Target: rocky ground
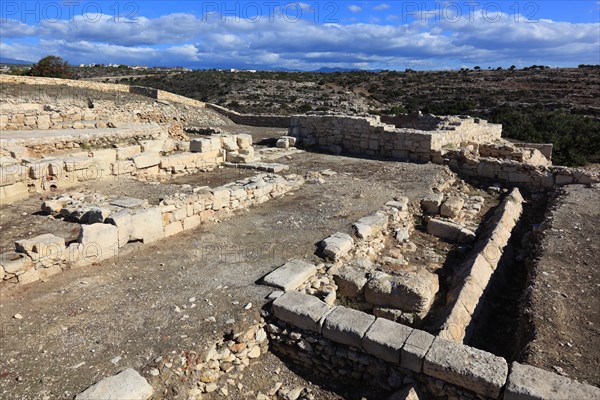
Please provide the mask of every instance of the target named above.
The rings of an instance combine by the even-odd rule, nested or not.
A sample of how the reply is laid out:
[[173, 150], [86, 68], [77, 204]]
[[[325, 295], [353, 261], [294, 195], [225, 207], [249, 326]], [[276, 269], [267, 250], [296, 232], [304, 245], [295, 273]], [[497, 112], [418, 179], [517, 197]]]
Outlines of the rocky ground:
[[[56, 275], [46, 282], [39, 282], [24, 286], [5, 285], [0, 290], [0, 323], [3, 329], [0, 352], [0, 397], [28, 399], [70, 398], [94, 382], [129, 366], [145, 372], [157, 357], [184, 351], [201, 351], [238, 324], [250, 324], [259, 318], [259, 310], [270, 290], [254, 283], [263, 276], [292, 257], [302, 258], [314, 253], [316, 243], [337, 230], [350, 231], [351, 224], [359, 218], [376, 210], [395, 196], [402, 195], [416, 201], [447, 174], [441, 166], [385, 162], [301, 152], [279, 160], [290, 165], [291, 172], [302, 173], [327, 169], [337, 171], [336, 175], [312, 179], [294, 193], [221, 219], [219, 223], [210, 224], [151, 245], [132, 246], [115, 258], [90, 267], [72, 270]], [[314, 398], [330, 399], [351, 396], [342, 388], [314, 386], [287, 368], [286, 363], [269, 354], [259, 363], [252, 361], [247, 372], [233, 379], [231, 394], [241, 382], [246, 389], [232, 398], [256, 397], [258, 391], [268, 392], [277, 382], [290, 387], [309, 387]], [[70, 237], [69, 224], [35, 214], [39, 209], [40, 200], [34, 198], [2, 209], [3, 246], [18, 237], [47, 232]], [[93, 189], [106, 195], [123, 194], [148, 198], [152, 202], [176, 189], [175, 185], [143, 184], [120, 180], [96, 183]], [[211, 184], [225, 178], [216, 171], [197, 179]], [[218, 390], [212, 396], [222, 396]]]
[[533, 339], [526, 347], [525, 360], [532, 365], [595, 385], [600, 385], [600, 297], [598, 296], [600, 287], [600, 270], [597, 266], [600, 255], [600, 236], [597, 224], [600, 217], [600, 187], [588, 188], [579, 185], [566, 187], [556, 201], [541, 243], [541, 257], [537, 260], [531, 279], [525, 312], [531, 324], [531, 334]]

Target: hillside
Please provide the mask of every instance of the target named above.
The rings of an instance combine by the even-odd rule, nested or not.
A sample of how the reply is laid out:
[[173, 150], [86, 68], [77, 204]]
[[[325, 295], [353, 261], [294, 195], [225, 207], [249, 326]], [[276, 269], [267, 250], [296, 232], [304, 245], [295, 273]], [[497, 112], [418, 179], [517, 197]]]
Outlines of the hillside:
[[553, 142], [555, 146], [555, 160], [556, 164], [577, 165], [600, 161], [600, 101], [597, 95], [600, 90], [600, 68], [596, 66], [583, 66], [579, 68], [559, 69], [533, 67], [520, 70], [472, 70], [425, 72], [406, 71], [313, 73], [295, 72], [231, 72], [219, 71], [157, 72], [137, 77], [131, 76], [124, 77], [105, 75], [100, 79], [88, 70], [83, 75], [90, 79], [154, 87], [197, 99], [223, 105], [240, 112], [251, 113], [269, 113], [287, 115], [312, 111], [353, 113], [394, 114], [419, 110], [423, 112], [441, 115], [452, 114], [467, 114], [484, 118], [504, 125], [504, 135], [517, 140], [537, 142]]

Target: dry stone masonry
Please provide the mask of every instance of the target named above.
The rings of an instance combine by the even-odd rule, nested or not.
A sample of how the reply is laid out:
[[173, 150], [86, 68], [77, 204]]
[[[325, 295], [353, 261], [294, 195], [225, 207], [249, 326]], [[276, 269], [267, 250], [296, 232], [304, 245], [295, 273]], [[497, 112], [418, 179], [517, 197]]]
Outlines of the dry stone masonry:
[[41, 210], [52, 215], [80, 224], [80, 232], [76, 242], [67, 245], [63, 238], [50, 234], [45, 234], [15, 242], [15, 251], [0, 254], [0, 270], [4, 280], [14, 280], [24, 284], [47, 278], [67, 268], [79, 267], [117, 256], [120, 249], [131, 242], [151, 243], [187, 230], [192, 229], [221, 214], [228, 213], [281, 196], [300, 187], [305, 180], [297, 175], [261, 174], [214, 188], [202, 187], [190, 188], [188, 192], [164, 198], [159, 206], [149, 206], [146, 200], [127, 198], [110, 199], [98, 194], [86, 195], [76, 192], [65, 194], [44, 202]]

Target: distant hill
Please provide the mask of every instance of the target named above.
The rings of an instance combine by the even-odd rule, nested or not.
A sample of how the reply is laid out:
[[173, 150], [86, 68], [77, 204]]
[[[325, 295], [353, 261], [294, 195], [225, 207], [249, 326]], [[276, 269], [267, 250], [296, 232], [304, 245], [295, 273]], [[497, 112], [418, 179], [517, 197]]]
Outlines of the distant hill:
[[5, 57], [0, 57], [0, 64], [9, 64], [26, 65], [30, 65], [34, 63], [32, 62], [26, 61], [18, 59], [9, 58]]

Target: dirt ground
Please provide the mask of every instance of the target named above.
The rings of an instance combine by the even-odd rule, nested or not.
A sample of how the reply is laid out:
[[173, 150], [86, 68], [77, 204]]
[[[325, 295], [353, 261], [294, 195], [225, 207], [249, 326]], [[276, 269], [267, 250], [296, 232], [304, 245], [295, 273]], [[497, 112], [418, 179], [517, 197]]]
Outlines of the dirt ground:
[[598, 261], [600, 257], [600, 232], [598, 228], [600, 217], [600, 187], [587, 188], [580, 185], [565, 186], [565, 193], [558, 198], [549, 227], [545, 232], [541, 243], [542, 253], [534, 268], [526, 312], [531, 324], [533, 339], [526, 348], [525, 361], [529, 364], [595, 385], [600, 385], [600, 272]]
[[[331, 169], [339, 173], [325, 179], [323, 183], [307, 183], [296, 192], [237, 213], [217, 223], [186, 232], [150, 245], [131, 246], [116, 258], [92, 266], [66, 271], [45, 282], [38, 282], [25, 286], [11, 284], [0, 287], [0, 397], [26, 399], [69, 399], [96, 381], [127, 367], [141, 370], [157, 357], [174, 351], [199, 350], [214, 342], [231, 328], [231, 323], [252, 323], [270, 288], [254, 284], [257, 280], [289, 259], [313, 254], [318, 241], [338, 230], [349, 232], [351, 224], [359, 218], [378, 209], [395, 196], [407, 196], [414, 201], [427, 194], [445, 172], [441, 166], [384, 162], [303, 152], [280, 160], [290, 165], [291, 172], [301, 173], [311, 170]], [[2, 210], [2, 246], [9, 246], [14, 239], [23, 235], [50, 232], [70, 238], [72, 233], [66, 223], [35, 214], [39, 209], [40, 199], [30, 199]], [[127, 195], [155, 199], [177, 189], [177, 185], [156, 185], [120, 180], [95, 183], [95, 189], [106, 195]], [[299, 385], [311, 385], [286, 367], [286, 363], [273, 361], [257, 364], [254, 368], [264, 372], [246, 375], [247, 385], [258, 390], [263, 378], [274, 375], [277, 367], [284, 380], [299, 380]], [[345, 394], [312, 385], [316, 399], [339, 398]], [[174, 310], [185, 305], [187, 318]], [[217, 171], [199, 179], [209, 182]], [[250, 310], [243, 309], [248, 302], [254, 303]], [[194, 297], [196, 306], [192, 308], [189, 299]], [[205, 322], [213, 315], [217, 322]], [[110, 362], [118, 356], [122, 358], [116, 363]], [[19, 312], [23, 319], [13, 318]]]

